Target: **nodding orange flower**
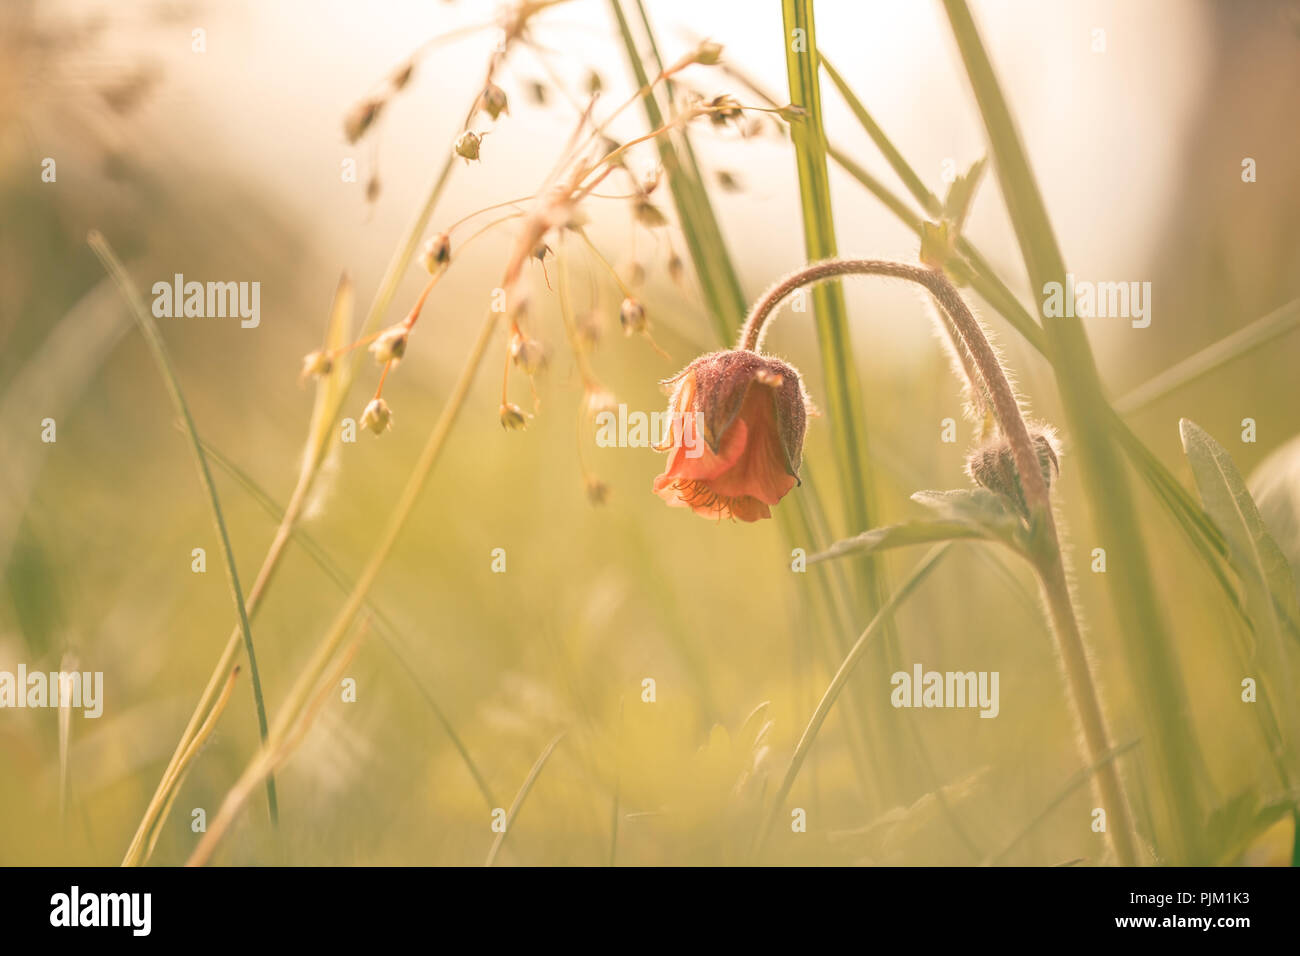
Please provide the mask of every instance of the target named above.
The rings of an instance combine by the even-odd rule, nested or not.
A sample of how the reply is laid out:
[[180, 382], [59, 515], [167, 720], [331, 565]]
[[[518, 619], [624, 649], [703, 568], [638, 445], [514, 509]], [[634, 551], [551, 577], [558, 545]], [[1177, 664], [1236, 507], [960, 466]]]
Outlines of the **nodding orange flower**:
[[666, 469], [654, 482], [654, 491], [670, 505], [690, 508], [698, 515], [714, 518], [732, 517], [748, 522], [771, 517], [770, 508], [797, 484], [806, 422], [811, 406], [795, 369], [781, 360], [742, 349], [714, 352], [697, 358], [678, 375], [662, 384], [675, 386], [668, 408], [668, 432], [660, 449], [671, 452]]

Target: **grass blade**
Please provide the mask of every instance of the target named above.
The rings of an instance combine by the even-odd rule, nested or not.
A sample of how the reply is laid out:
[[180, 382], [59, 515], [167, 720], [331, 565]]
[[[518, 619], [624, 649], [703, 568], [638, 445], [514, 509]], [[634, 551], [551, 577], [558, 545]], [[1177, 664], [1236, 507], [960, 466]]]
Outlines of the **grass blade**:
[[819, 732], [853, 670], [884, 631], [885, 625], [892, 620], [896, 610], [937, 565], [950, 547], [950, 543], [944, 543], [931, 550], [899, 588], [881, 607], [845, 657], [827, 688], [798, 742], [783, 780], [775, 795], [768, 815], [759, 832], [755, 850], [756, 857], [760, 854], [777, 816], [780, 812]]
[[498, 833], [490, 849], [484, 864], [485, 868], [493, 866], [517, 816], [541, 772], [558, 744], [565, 737], [565, 732], [560, 732], [548, 743], [530, 769], [514, 799], [507, 813], [504, 829]]
[[920, 178], [869, 113], [841, 75], [819, 51], [820, 64], [882, 155], [914, 198], [933, 220], [942, 214], [942, 203], [924, 184]]
[[1098, 771], [1138, 745], [1139, 740], [1133, 740], [1114, 748], [1099, 762], [1084, 768], [1072, 775], [1057, 795], [1010, 840], [998, 851], [990, 856], [982, 865], [995, 866], [1015, 849], [1028, 835], [1077, 790], [1086, 784]]
[[1239, 358], [1300, 326], [1300, 299], [1296, 299], [1181, 361], [1130, 392], [1115, 402], [1114, 408], [1121, 414], [1128, 414], [1145, 408], [1177, 389], [1192, 383], [1232, 361]]
[[[197, 463], [200, 479], [208, 496], [226, 564], [228, 580], [236, 607], [245, 650], [247, 655], [261, 741], [264, 747], [269, 733], [259, 670], [257, 666], [251, 628], [232, 547], [217, 493], [197, 430], [158, 328], [135, 286], [104, 237], [97, 230], [89, 233], [88, 242], [127, 300], [157, 365], [173, 403], [184, 424]], [[265, 781], [270, 817], [273, 824], [278, 823], [278, 811], [274, 778], [268, 774]]]
[[[462, 760], [489, 808], [495, 807], [496, 803], [484, 776], [448, 717], [403, 652], [396, 627], [383, 610], [367, 598], [365, 607], [374, 629], [428, 705]], [[205, 440], [204, 447], [213, 462], [228, 473], [272, 519], [278, 522], [283, 520], [284, 509], [242, 469]], [[352, 590], [353, 583], [319, 543], [299, 527], [295, 527], [292, 538], [345, 595]]]

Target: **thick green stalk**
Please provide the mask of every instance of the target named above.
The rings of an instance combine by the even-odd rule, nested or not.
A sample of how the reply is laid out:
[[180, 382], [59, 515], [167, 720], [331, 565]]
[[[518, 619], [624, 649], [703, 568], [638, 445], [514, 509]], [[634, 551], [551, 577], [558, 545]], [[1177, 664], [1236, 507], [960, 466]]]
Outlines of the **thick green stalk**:
[[[674, 137], [660, 136], [656, 140], [683, 234], [719, 344], [733, 344], [748, 305], [694, 156], [688, 131], [683, 129]], [[804, 464], [801, 489], [792, 501], [799, 514], [797, 521], [783, 517], [781, 523], [789, 545], [813, 552], [832, 539], [817, 528], [824, 528], [823, 511], [809, 462]], [[839, 574], [835, 573], [834, 588], [822, 573], [818, 574], [818, 593], [822, 600], [839, 655], [845, 653], [853, 628], [848, 610], [853, 604], [853, 594]], [[620, 0], [610, 1], [637, 88], [649, 90], [642, 98], [651, 129], [661, 128], [664, 118], [634, 36]], [[875, 799], [881, 774], [869, 767], [863, 730], [870, 722], [862, 694], [849, 692], [849, 704], [858, 719], [847, 727], [855, 769], [864, 793]], [[656, 71], [662, 71], [664, 66], [643, 2], [634, 0]]]
[[[1090, 500], [1096, 543], [1107, 549], [1108, 577], [1137, 694], [1151, 733], [1147, 735], [1149, 764], [1156, 769], [1171, 831], [1165, 859], [1181, 863], [1200, 862], [1204, 814], [1201, 789], [1204, 775], [1175, 651], [1157, 605], [1156, 591], [1129, 484], [1111, 432], [1101, 383], [1083, 326], [1077, 318], [1043, 318], [1048, 357], [1054, 368], [1071, 438]], [[1066, 283], [1066, 269], [1033, 174], [1004, 97], [965, 0], [943, 1], [988, 134], [1003, 194], [1033, 288], [1042, 289], [1050, 282]]]
[[[851, 532], [873, 527], [876, 505], [871, 471], [868, 465], [868, 440], [862, 413], [863, 403], [842, 288], [837, 281], [813, 288], [811, 295], [823, 369], [826, 409], [839, 476], [844, 521]], [[799, 183], [806, 256], [811, 263], [836, 256], [837, 249], [828, 170], [826, 139], [822, 122], [815, 28], [811, 0], [783, 0], [784, 44], [791, 104], [803, 108], [805, 116], [791, 125]], [[883, 694], [873, 698], [871, 742], [882, 751], [883, 788], [894, 795], [907, 791], [909, 763], [898, 734], [888, 733], [888, 703]], [[882, 570], [873, 557], [865, 556], [854, 561], [859, 583], [856, 611], [869, 616], [884, 604], [886, 588]], [[887, 625], [882, 636], [880, 656], [887, 670], [896, 669], [899, 654], [892, 625]]]

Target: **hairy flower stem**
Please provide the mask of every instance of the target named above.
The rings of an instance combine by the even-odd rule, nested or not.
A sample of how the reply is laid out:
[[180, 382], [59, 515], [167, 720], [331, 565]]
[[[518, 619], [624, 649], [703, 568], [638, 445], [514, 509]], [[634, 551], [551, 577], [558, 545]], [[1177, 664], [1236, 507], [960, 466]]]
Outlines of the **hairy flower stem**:
[[[1032, 542], [1030, 560], [1039, 579], [1069, 692], [1084, 737], [1086, 763], [1099, 767], [1095, 779], [1099, 795], [1107, 814], [1107, 834], [1118, 863], [1128, 866], [1139, 864], [1137, 840], [1127, 799], [1114, 762], [1104, 759], [1112, 751], [1105, 717], [1089, 663], [1066, 574], [1048, 488], [1035, 446], [1006, 372], [979, 323], [951, 281], [939, 270], [887, 260], [833, 259], [811, 264], [781, 279], [760, 296], [749, 313], [742, 330], [740, 348], [758, 351], [767, 323], [786, 296], [809, 285], [849, 275], [868, 275], [908, 280], [927, 289], [942, 308], [978, 372], [1001, 431], [1009, 443], [1029, 513]], [[970, 383], [978, 395], [980, 382]]]

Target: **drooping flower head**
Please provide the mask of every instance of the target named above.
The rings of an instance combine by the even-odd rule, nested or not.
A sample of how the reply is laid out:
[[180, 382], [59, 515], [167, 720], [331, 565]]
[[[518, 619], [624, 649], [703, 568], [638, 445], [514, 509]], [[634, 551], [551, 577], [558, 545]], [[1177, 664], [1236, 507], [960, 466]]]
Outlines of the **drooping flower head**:
[[771, 517], [770, 508], [797, 484], [803, 442], [810, 405], [796, 370], [786, 362], [745, 349], [714, 352], [698, 358], [677, 375], [663, 384], [675, 386], [669, 403], [667, 435], [661, 449], [670, 452], [666, 471], [655, 479], [654, 491], [672, 506], [688, 507], [701, 516], [722, 519], [730, 516], [748, 522]]

